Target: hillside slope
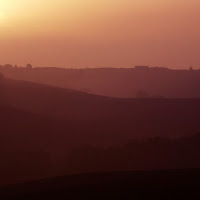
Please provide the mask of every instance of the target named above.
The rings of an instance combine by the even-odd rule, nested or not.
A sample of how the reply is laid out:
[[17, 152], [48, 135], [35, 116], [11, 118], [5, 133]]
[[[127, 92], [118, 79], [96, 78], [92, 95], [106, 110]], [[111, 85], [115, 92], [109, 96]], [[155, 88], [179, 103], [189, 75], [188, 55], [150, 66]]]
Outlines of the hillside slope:
[[190, 170], [179, 170], [157, 171], [141, 172], [143, 171], [127, 172], [113, 172], [107, 173], [85, 174], [47, 179], [29, 183], [15, 185], [8, 187], [0, 188], [0, 196], [4, 199], [15, 199], [17, 198], [29, 200], [40, 199], [108, 199], [163, 199], [196, 199], [200, 197], [200, 183], [199, 185], [200, 171], [197, 169], [192, 169]]
[[7, 77], [12, 79], [21, 80], [31, 81], [44, 84], [66, 88], [84, 91], [101, 95], [116, 97], [131, 98], [137, 97], [138, 91], [142, 90], [146, 92], [149, 96], [162, 96], [168, 98], [195, 98], [200, 97], [199, 87], [200, 83], [200, 70], [174, 70], [163, 68], [155, 68], [157, 67], [144, 70], [140, 69], [129, 68], [125, 69], [121, 68], [120, 69], [116, 68], [84, 69], [72, 69], [50, 68], [35, 68], [31, 70], [23, 68], [0, 69], [1, 72]]
[[[72, 90], [63, 89], [34, 83], [10, 80], [5, 79], [3, 86], [4, 90], [5, 101], [10, 105], [19, 109], [45, 116], [54, 118], [59, 120], [72, 121], [75, 123], [79, 120], [83, 125], [87, 124], [95, 130], [99, 130], [100, 127], [102, 134], [107, 134], [116, 135], [123, 134], [123, 136], [129, 138], [143, 136], [181, 136], [187, 134], [194, 134], [200, 130], [199, 117], [200, 119], [200, 99], [125, 99], [109, 98], [85, 93]], [[74, 127], [76, 130], [76, 125]]]

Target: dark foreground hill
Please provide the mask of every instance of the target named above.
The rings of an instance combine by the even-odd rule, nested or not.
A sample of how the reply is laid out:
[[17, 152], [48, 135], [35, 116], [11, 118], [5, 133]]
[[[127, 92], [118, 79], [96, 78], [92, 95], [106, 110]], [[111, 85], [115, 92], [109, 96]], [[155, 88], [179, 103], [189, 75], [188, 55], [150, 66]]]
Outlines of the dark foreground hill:
[[170, 200], [185, 199], [200, 199], [200, 185], [199, 181], [200, 177], [200, 169], [189, 169], [187, 170], [179, 170], [157, 171], [150, 171], [146, 172], [142, 171], [124, 172], [115, 172], [105, 173], [87, 174], [77, 175], [48, 179], [5, 187], [0, 189], [0, 199], [40, 200], [41, 199], [53, 199], [57, 200], [68, 199], [72, 200], [79, 199], [118, 199], [166, 199]]
[[0, 157], [1, 161], [0, 170], [0, 185], [4, 185], [8, 183], [16, 183], [25, 180], [32, 180], [36, 178], [47, 177], [60, 174], [83, 173], [83, 172], [102, 171], [134, 170], [145, 169], [145, 170], [154, 169], [184, 168], [199, 167], [200, 138], [198, 134], [193, 136], [177, 139], [154, 138], [150, 139], [135, 140], [131, 140], [127, 145], [122, 145], [128, 142], [128, 137], [124, 134], [130, 134], [129, 137], [133, 139], [136, 136], [130, 132], [125, 132], [121, 126], [112, 127], [105, 121], [64, 121], [42, 116], [25, 111], [20, 110], [9, 106], [0, 105], [0, 118], [1, 122], [0, 133]]
[[[0, 84], [0, 119], [1, 123], [0, 130], [0, 145], [1, 149], [0, 154], [1, 161], [0, 170], [0, 184], [13, 183], [23, 180], [31, 180], [38, 177], [47, 177], [60, 174], [83, 171], [85, 166], [92, 171], [97, 167], [88, 166], [93, 159], [94, 155], [98, 159], [97, 163], [101, 163], [102, 156], [108, 155], [107, 160], [110, 158], [116, 159], [114, 163], [120, 164], [119, 159], [121, 155], [129, 155], [129, 148], [125, 148], [122, 153], [121, 146], [134, 138], [147, 138], [156, 136], [173, 138], [188, 135], [192, 135], [198, 133], [200, 129], [200, 99], [121, 99], [109, 98], [85, 93], [27, 82], [10, 80], [2, 78]], [[76, 148], [85, 144], [95, 146], [88, 160], [88, 150], [82, 150], [83, 154], [76, 154]], [[111, 147], [116, 145], [120, 147], [114, 148], [114, 155], [110, 149], [108, 154], [102, 149], [96, 151], [96, 147]], [[126, 165], [119, 169], [142, 169], [125, 160]], [[199, 166], [199, 161], [195, 158], [190, 166], [194, 167]], [[116, 169], [116, 168], [105, 163], [101, 169]], [[143, 157], [141, 157], [142, 167], [149, 160], [145, 153], [145, 162], [143, 162]], [[75, 154], [68, 155], [72, 149], [75, 149]], [[187, 158], [192, 158], [193, 154], [189, 152]], [[184, 164], [177, 165], [182, 167], [187, 166], [184, 159]], [[83, 157], [83, 163], [79, 162]], [[135, 148], [131, 146], [131, 151]]]

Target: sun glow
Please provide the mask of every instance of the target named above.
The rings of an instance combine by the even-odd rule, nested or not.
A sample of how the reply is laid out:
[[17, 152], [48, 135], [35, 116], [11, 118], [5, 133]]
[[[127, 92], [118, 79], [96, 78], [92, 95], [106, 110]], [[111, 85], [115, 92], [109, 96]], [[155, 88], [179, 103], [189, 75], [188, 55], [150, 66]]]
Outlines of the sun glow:
[[5, 23], [5, 13], [2, 11], [0, 11], [0, 25], [6, 24]]
[[200, 1], [198, 0], [94, 0], [0, 0], [0, 58], [1, 62], [7, 63], [11, 62], [18, 63], [23, 65], [28, 53], [33, 58], [37, 64], [41, 66], [54, 65], [81, 66], [79, 65], [94, 66], [128, 66], [139, 63], [148, 63], [149, 65], [178, 65], [185, 64], [190, 65], [199, 64], [200, 30]]
[[9, 14], [11, 10], [11, 6], [10, 2], [11, 4], [10, 0], [4, 1], [5, 0], [0, 0], [0, 23], [1, 27], [3, 25], [5, 26], [7, 23], [7, 19]]
[[2, 11], [0, 11], [0, 20], [3, 20], [5, 17], [5, 13]]

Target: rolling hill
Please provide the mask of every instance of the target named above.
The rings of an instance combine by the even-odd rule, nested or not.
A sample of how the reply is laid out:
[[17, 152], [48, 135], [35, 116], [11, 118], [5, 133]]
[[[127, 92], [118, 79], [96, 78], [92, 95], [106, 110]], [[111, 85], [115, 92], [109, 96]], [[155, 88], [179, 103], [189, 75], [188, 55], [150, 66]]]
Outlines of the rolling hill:
[[122, 145], [135, 138], [164, 137], [181, 137], [187, 135], [192, 135], [199, 132], [200, 128], [199, 120], [200, 116], [200, 99], [129, 99], [111, 98], [89, 94], [82, 92], [54, 87], [45, 85], [22, 81], [16, 81], [3, 78], [0, 83], [0, 92], [1, 96], [0, 107], [0, 117], [1, 125], [0, 130], [1, 160], [3, 161], [0, 168], [1, 180], [0, 184], [16, 182], [20, 180], [32, 180], [33, 177], [43, 177], [60, 174], [59, 167], [72, 149], [84, 144], [105, 147], [115, 145]]
[[144, 171], [99, 173], [91, 174], [84, 174], [60, 177], [49, 179], [45, 179], [38, 181], [26, 183], [0, 188], [0, 197], [4, 199], [20, 199], [24, 200], [45, 199], [107, 199], [162, 199], [198, 199], [200, 196], [200, 187], [199, 183], [200, 173], [199, 169], [190, 169], [186, 170], [179, 170], [157, 171], [152, 171], [144, 172]]
[[144, 69], [127, 68], [116, 68], [70, 69], [48, 67], [28, 69], [24, 68], [8, 68], [0, 67], [0, 71], [7, 77], [12, 79], [30, 81], [64, 88], [68, 88], [106, 96], [125, 98], [133, 98], [137, 97], [140, 90], [144, 91], [149, 97], [160, 96], [167, 98], [199, 98], [200, 96], [199, 88], [200, 82], [200, 70], [176, 70], [160, 67], [156, 67]]
[[[199, 117], [200, 119], [200, 99], [127, 99], [111, 98], [94, 95], [72, 90], [64, 89], [33, 83], [21, 81], [17, 81], [5, 79], [3, 86], [4, 90], [4, 98], [7, 103], [13, 107], [26, 111], [59, 120], [66, 121], [70, 121], [75, 124], [78, 120], [82, 125], [84, 130], [84, 126], [86, 126], [93, 130], [94, 134], [101, 131], [101, 135], [122, 135], [127, 138], [148, 136], [167, 136], [171, 137], [178, 136], [182, 136], [188, 134], [194, 134], [200, 130]], [[74, 130], [78, 127], [74, 124]]]

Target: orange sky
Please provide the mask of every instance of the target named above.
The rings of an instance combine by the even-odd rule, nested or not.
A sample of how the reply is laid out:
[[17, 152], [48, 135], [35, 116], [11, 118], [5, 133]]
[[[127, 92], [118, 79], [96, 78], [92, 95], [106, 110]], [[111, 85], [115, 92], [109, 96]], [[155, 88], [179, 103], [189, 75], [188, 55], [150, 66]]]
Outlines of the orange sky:
[[191, 65], [200, 68], [200, 0], [0, 0], [0, 64], [9, 63], [23, 65], [28, 62], [32, 63], [36, 66], [86, 67], [129, 67], [140, 64], [151, 65], [159, 65], [173, 67], [188, 67]]

